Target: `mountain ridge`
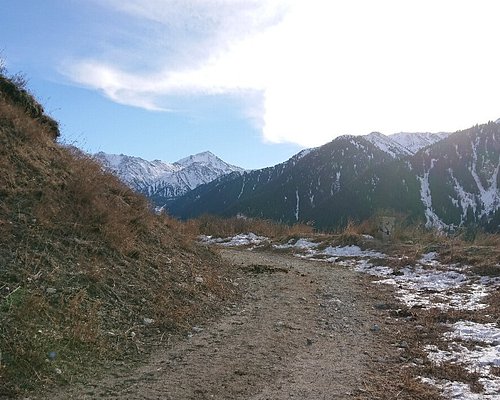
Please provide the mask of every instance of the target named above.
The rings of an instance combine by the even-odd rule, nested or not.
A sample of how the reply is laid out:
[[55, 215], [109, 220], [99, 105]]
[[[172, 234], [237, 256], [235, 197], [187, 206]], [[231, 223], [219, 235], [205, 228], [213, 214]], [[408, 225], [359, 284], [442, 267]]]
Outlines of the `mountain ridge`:
[[244, 169], [227, 163], [209, 151], [205, 151], [181, 159], [173, 163], [166, 162], [159, 160], [149, 161], [135, 156], [109, 154], [102, 152], [97, 153], [93, 156], [108, 170], [116, 175], [131, 188], [151, 199], [156, 205], [160, 206], [173, 199], [180, 196], [202, 184], [207, 183], [223, 175], [234, 172], [240, 172]]
[[404, 214], [413, 220], [418, 220], [430, 227], [453, 230], [465, 225], [476, 224], [498, 230], [499, 206], [500, 125], [492, 122], [449, 134], [396, 134], [397, 143], [394, 139], [378, 133], [362, 136], [342, 136], [325, 145], [310, 150], [273, 167], [225, 176], [189, 192], [169, 205], [169, 211], [174, 215], [184, 218], [196, 217], [204, 212], [230, 216], [240, 213], [253, 217], [269, 218], [288, 223], [301, 222], [313, 223], [318, 227], [328, 229], [344, 225], [351, 219], [363, 220], [382, 210]]

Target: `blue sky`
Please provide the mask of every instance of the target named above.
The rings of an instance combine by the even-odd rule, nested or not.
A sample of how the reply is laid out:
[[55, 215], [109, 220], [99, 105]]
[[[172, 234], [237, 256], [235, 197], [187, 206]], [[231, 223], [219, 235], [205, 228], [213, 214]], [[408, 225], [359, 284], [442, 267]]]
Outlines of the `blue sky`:
[[403, 131], [453, 131], [500, 117], [499, 90], [500, 53], [498, 49], [497, 20], [500, 8], [496, 0], [443, 0], [439, 1], [363, 0], [342, 1], [308, 0], [1, 0], [0, 5], [0, 51], [10, 73], [26, 73], [31, 89], [62, 126], [64, 142], [74, 143], [89, 151], [103, 151], [171, 161], [208, 149], [227, 161], [248, 168], [264, 167], [283, 161], [303, 148], [323, 144], [342, 134], [366, 134], [374, 130], [388, 134]]

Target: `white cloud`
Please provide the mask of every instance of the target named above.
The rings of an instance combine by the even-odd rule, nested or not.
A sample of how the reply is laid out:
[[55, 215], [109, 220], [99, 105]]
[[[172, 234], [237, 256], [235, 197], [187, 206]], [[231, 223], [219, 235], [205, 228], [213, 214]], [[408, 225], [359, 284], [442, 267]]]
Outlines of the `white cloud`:
[[[247, 113], [261, 122], [263, 137], [270, 142], [291, 142], [306, 146], [322, 144], [341, 134], [365, 134], [373, 130], [391, 133], [398, 131], [432, 131], [461, 129], [500, 116], [499, 88], [500, 54], [497, 49], [497, 18], [500, 8], [496, 1], [479, 0], [475, 2], [454, 0], [408, 2], [399, 0], [305, 1], [171, 1], [107, 0], [108, 4], [124, 12], [160, 24], [190, 38], [179, 42], [192, 49], [195, 60], [176, 64], [168, 60], [154, 74], [130, 71], [107, 60], [82, 60], [65, 69], [75, 82], [103, 91], [113, 101], [154, 110], [162, 110], [165, 96], [189, 94], [262, 93], [252, 97], [262, 102], [251, 106]], [[166, 106], [175, 109], [175, 103]], [[129, 49], [137, 53], [141, 49]]]

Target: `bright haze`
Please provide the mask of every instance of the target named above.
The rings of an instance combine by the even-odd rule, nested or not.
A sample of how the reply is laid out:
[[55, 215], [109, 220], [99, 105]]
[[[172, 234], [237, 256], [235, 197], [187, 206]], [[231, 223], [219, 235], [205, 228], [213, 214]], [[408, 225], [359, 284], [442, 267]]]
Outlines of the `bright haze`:
[[394, 0], [212, 0], [62, 0], [34, 1], [2, 0], [0, 7], [0, 50], [10, 72], [23, 71], [30, 80], [30, 87], [62, 125], [64, 139], [88, 149], [171, 161], [208, 149], [231, 163], [247, 168], [257, 168], [281, 162], [302, 148], [320, 145], [344, 134], [366, 134], [374, 130], [387, 134], [404, 131], [435, 132], [462, 129], [500, 117], [500, 52], [498, 48], [498, 20], [500, 5], [499, 1], [425, 0], [416, 1]]

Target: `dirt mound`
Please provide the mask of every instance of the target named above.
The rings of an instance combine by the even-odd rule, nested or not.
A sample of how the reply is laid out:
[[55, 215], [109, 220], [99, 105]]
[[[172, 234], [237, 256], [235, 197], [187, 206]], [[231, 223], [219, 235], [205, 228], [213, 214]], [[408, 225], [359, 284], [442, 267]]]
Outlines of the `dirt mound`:
[[165, 333], [189, 328], [199, 320], [212, 314], [225, 299], [234, 295], [225, 275], [225, 264], [212, 252], [194, 245], [176, 232], [176, 222], [165, 217], [153, 215], [146, 200], [134, 193], [85, 155], [55, 143], [59, 133], [56, 122], [43, 113], [43, 109], [29, 93], [10, 79], [0, 75], [0, 221], [0, 396], [13, 396], [24, 391], [66, 382], [94, 373], [112, 360], [126, 360], [139, 353], [147, 353], [156, 339]]

